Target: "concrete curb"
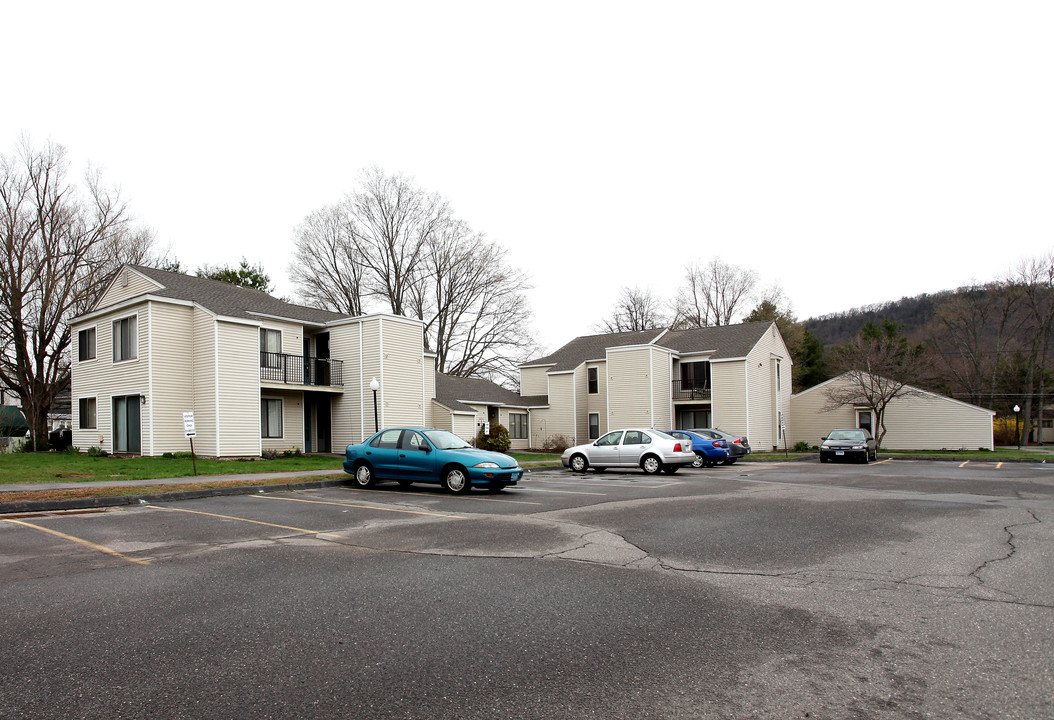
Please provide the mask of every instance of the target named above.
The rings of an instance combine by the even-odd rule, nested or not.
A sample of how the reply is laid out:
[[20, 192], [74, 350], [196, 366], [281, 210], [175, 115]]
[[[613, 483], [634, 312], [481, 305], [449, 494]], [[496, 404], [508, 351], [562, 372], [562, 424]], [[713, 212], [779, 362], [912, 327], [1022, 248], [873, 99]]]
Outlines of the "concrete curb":
[[103, 508], [207, 498], [209, 497], [289, 491], [347, 485], [349, 479], [335, 480], [292, 482], [283, 484], [253, 485], [132, 495], [91, 497], [15, 502], [0, 502], [0, 515]]

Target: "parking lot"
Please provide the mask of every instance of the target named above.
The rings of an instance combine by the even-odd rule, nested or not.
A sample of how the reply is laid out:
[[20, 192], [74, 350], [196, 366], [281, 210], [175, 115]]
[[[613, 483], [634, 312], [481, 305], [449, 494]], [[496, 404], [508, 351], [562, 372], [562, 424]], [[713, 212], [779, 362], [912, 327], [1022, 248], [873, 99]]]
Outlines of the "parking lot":
[[1054, 717], [1054, 537], [1048, 521], [1054, 506], [1054, 465], [885, 461], [873, 464], [751, 463], [658, 476], [640, 473], [537, 471], [503, 493], [452, 497], [436, 487], [383, 484], [369, 491], [342, 487], [142, 505], [107, 511], [0, 517], [0, 597], [6, 616], [0, 636], [0, 717], [351, 717], [396, 718]]

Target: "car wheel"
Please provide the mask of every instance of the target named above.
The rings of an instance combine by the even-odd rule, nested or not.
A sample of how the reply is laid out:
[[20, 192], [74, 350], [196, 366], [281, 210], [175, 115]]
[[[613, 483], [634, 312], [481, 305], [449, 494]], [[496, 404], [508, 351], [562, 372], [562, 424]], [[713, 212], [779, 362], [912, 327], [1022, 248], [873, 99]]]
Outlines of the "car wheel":
[[871, 460], [873, 461], [877, 461], [877, 449], [871, 453]]
[[444, 473], [442, 481], [443, 487], [449, 492], [456, 495], [468, 493], [472, 487], [466, 470], [458, 466], [455, 466], [447, 469]]
[[368, 488], [373, 486], [376, 482], [376, 477], [371, 466], [367, 463], [361, 461], [355, 468], [354, 476], [353, 477], [355, 485], [361, 488]]
[[657, 474], [662, 470], [663, 466], [662, 462], [654, 455], [649, 455], [642, 458], [640, 465], [643, 471], [647, 474]]
[[868, 452], [865, 448], [865, 452], [863, 453], [862, 460], [863, 464], [868, 464], [870, 457]]
[[706, 457], [697, 454], [695, 458], [692, 463], [692, 468], [700, 468], [706, 466]]
[[825, 455], [821, 454], [820, 457], [820, 462], [824, 464], [826, 464], [829, 460]]
[[487, 485], [487, 491], [490, 493], [497, 493], [502, 491], [506, 488], [507, 484], [502, 482], [492, 482]]
[[588, 469], [589, 463], [587, 459], [584, 455], [575, 453], [569, 460], [569, 466], [572, 471], [582, 473]]

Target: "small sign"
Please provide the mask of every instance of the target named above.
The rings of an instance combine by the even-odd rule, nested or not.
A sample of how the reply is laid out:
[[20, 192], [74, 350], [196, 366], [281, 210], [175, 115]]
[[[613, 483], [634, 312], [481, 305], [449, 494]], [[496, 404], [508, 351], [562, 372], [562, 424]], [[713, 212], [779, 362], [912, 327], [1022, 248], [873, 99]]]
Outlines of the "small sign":
[[490, 436], [491, 432], [490, 428], [490, 424], [491, 423], [487, 422], [484, 425], [484, 433], [486, 436]]
[[194, 412], [192, 411], [182, 412], [185, 437], [190, 438], [196, 437], [196, 432]]

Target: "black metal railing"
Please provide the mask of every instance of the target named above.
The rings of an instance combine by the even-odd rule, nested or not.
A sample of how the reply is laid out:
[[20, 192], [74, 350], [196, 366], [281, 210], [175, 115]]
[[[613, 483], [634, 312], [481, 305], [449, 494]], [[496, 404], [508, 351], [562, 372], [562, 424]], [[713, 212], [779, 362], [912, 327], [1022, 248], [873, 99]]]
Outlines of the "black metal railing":
[[343, 386], [342, 369], [342, 360], [269, 352], [260, 352], [260, 373], [261, 381], [310, 386]]
[[675, 380], [672, 383], [672, 398], [676, 400], [683, 399], [710, 400], [712, 395], [711, 389], [708, 384], [699, 382]]

